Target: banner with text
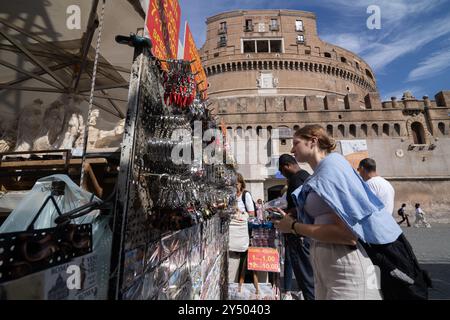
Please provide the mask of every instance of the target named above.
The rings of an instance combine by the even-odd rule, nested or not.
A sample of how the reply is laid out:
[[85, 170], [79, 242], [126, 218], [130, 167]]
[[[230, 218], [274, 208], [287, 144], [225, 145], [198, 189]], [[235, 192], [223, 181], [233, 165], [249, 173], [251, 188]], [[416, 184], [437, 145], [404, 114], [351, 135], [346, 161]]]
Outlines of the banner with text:
[[146, 18], [146, 22], [145, 35], [151, 39], [152, 43], [152, 52], [154, 56], [162, 60], [171, 59], [177, 59], [181, 16], [181, 9], [178, 0], [150, 0]]

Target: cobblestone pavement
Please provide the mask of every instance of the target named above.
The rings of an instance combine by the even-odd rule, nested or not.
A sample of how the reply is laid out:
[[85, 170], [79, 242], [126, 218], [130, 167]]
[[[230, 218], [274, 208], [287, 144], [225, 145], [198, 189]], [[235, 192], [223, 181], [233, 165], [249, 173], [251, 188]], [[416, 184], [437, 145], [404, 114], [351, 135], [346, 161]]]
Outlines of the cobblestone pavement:
[[403, 230], [407, 238], [410, 242], [419, 261], [422, 267], [429, 272], [433, 282], [434, 288], [430, 289], [430, 299], [450, 299], [450, 224], [432, 224], [432, 228], [428, 229], [426, 228], [402, 227]]

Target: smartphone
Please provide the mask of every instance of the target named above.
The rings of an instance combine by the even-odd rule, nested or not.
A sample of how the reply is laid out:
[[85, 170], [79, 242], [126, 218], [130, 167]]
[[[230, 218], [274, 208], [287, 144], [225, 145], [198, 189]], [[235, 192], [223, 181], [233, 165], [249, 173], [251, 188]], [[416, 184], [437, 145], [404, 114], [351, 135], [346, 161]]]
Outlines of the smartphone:
[[280, 213], [275, 211], [269, 211], [269, 217], [272, 219], [279, 220], [283, 219], [284, 216]]

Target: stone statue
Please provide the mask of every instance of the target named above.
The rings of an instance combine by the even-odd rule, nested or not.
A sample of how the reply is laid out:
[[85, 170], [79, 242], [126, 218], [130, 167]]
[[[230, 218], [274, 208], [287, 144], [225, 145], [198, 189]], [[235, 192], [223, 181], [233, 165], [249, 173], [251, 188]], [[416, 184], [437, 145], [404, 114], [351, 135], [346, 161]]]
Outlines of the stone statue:
[[18, 120], [17, 137], [17, 143], [14, 151], [28, 151], [32, 150], [33, 144], [40, 131], [40, 127], [43, 121], [44, 116], [44, 112], [42, 108], [43, 101], [39, 99], [35, 99], [31, 105], [27, 105], [20, 111]]
[[99, 109], [93, 109], [89, 121], [89, 125], [88, 148], [102, 148], [119, 147], [122, 140], [124, 131], [125, 119], [122, 119], [118, 122], [113, 130], [101, 130], [95, 127], [97, 124], [97, 119], [99, 116]]
[[[84, 99], [80, 96], [65, 94], [62, 95], [45, 109], [42, 100], [38, 99], [34, 100], [32, 104], [24, 107], [19, 114], [17, 125], [17, 133], [10, 129], [6, 129], [6, 121], [0, 124], [0, 152], [12, 151], [16, 144], [14, 151], [40, 151], [45, 150], [80, 149], [83, 147], [85, 126], [81, 110], [79, 106]], [[95, 148], [118, 147], [122, 139], [125, 121], [124, 119], [118, 122], [113, 130], [100, 130], [95, 127], [99, 113], [99, 109], [94, 109], [91, 113], [88, 143], [88, 147]]]
[[82, 113], [79, 107], [83, 100], [83, 98], [78, 96], [68, 96], [68, 102], [66, 105], [66, 110], [65, 125], [63, 130], [64, 134], [62, 138], [62, 141], [59, 147], [61, 149], [81, 148], [83, 144], [83, 140], [85, 127]]
[[49, 108], [45, 112], [44, 117], [38, 134], [33, 144], [33, 150], [51, 150], [70, 149], [74, 148], [79, 140], [82, 136], [84, 129], [83, 118], [81, 112], [76, 106], [81, 103], [81, 99], [74, 96], [64, 95], [51, 104]]
[[16, 142], [16, 138], [17, 134], [15, 130], [15, 125], [11, 126], [8, 126], [8, 124], [6, 120], [2, 119], [0, 121], [0, 153], [3, 153], [11, 151], [14, 149]]
[[125, 119], [121, 119], [113, 130], [107, 131], [103, 131], [102, 129], [99, 133], [99, 137], [94, 146], [96, 148], [98, 148], [119, 147], [121, 142], [122, 142], [124, 130], [125, 123]]

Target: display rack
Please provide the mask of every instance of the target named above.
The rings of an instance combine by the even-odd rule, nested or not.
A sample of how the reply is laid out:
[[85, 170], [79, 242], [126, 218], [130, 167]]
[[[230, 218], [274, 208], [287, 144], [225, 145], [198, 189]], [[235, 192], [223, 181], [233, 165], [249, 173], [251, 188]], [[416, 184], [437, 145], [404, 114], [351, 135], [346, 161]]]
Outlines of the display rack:
[[[184, 157], [180, 163], [172, 161], [173, 148], [182, 146], [183, 152], [193, 151], [195, 142], [201, 144], [201, 151], [209, 143], [219, 142], [223, 135], [217, 135], [207, 142], [200, 136], [193, 136], [194, 126], [200, 124], [203, 130], [218, 128], [217, 124], [197, 88], [190, 66], [190, 61], [177, 60], [161, 61], [151, 55], [149, 41], [126, 41], [135, 44], [135, 57], [130, 78], [129, 101], [121, 156], [116, 205], [114, 211], [112, 273], [110, 285], [110, 298], [123, 299], [225, 299], [227, 294], [228, 210], [232, 210], [235, 200], [235, 174], [233, 166], [222, 163], [213, 163], [206, 154], [199, 157]], [[176, 141], [173, 134], [177, 129], [190, 134]]]

